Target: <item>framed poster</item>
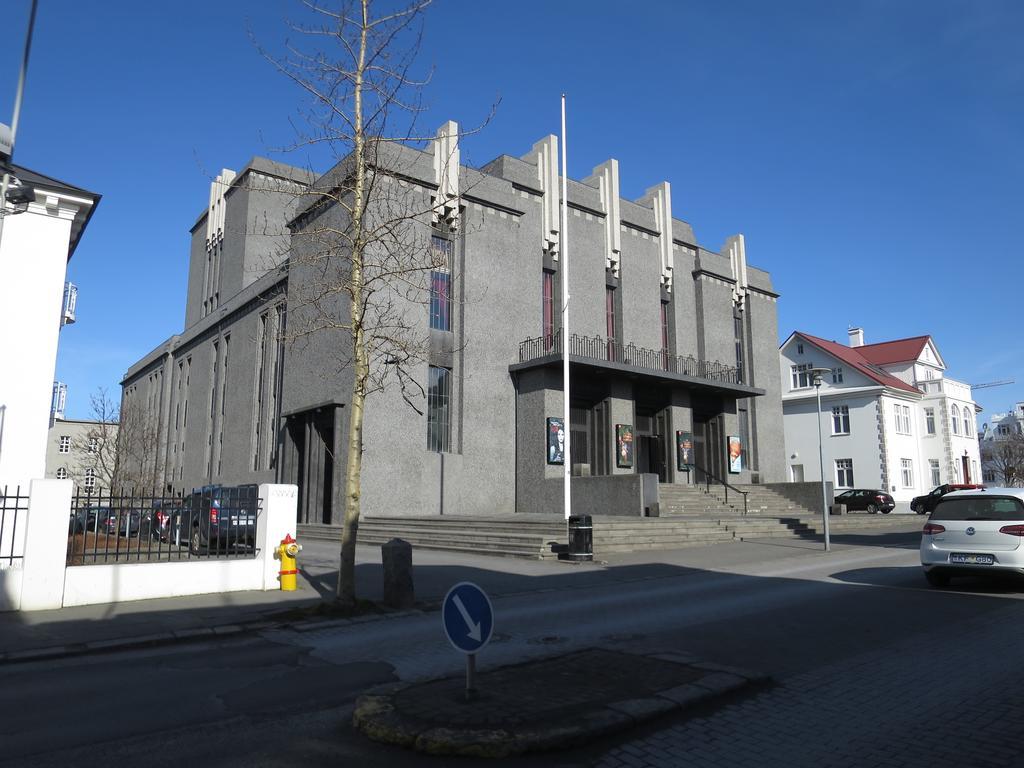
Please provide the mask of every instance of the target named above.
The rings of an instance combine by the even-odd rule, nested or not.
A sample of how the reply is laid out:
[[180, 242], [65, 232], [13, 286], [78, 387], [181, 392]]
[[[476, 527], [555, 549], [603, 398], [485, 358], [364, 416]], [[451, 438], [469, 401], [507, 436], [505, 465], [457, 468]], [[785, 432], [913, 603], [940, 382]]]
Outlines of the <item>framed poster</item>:
[[728, 436], [728, 460], [729, 466], [728, 471], [732, 474], [737, 474], [741, 472], [742, 468], [742, 444], [739, 436]]
[[677, 470], [689, 472], [694, 467], [693, 444], [693, 438], [691, 432], [676, 431], [677, 461]]
[[564, 465], [564, 451], [565, 441], [564, 422], [562, 418], [554, 417], [547, 417], [547, 463], [555, 465]]
[[615, 428], [616, 432], [616, 466], [620, 468], [631, 468], [633, 465], [633, 430], [632, 425], [616, 424]]

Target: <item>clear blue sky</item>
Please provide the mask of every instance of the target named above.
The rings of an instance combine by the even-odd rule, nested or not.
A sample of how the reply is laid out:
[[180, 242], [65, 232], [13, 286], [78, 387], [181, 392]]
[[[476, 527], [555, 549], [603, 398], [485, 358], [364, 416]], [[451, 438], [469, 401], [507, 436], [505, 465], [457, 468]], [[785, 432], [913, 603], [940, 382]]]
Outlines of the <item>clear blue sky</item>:
[[[953, 377], [972, 383], [1014, 378], [1017, 384], [976, 392], [988, 415], [1024, 398], [1020, 292], [1024, 276], [1019, 229], [1024, 209], [1024, 5], [1016, 0], [848, 1], [594, 2], [440, 0], [429, 13], [421, 62], [435, 67], [427, 126], [452, 118], [467, 126], [481, 120], [497, 97], [502, 101], [492, 125], [464, 145], [464, 158], [481, 165], [500, 153], [524, 154], [538, 138], [559, 131], [559, 93], [569, 93], [570, 176], [581, 179], [609, 156], [620, 160], [622, 194], [633, 199], [662, 179], [672, 182], [675, 215], [691, 223], [701, 244], [717, 250], [730, 233], [745, 233], [750, 264], [770, 270], [779, 293], [779, 336], [798, 329], [844, 342], [848, 324], [863, 325], [868, 342], [931, 333]], [[248, 26], [267, 45], [279, 46], [287, 35], [283, 21], [297, 6], [289, 0], [179, 0], [173, 3], [41, 1], [15, 161], [104, 195], [69, 269], [81, 289], [77, 324], [62, 331], [57, 375], [69, 385], [68, 416], [89, 416], [88, 394], [103, 385], [116, 393], [126, 367], [182, 327], [190, 226], [205, 206], [210, 177], [223, 167], [238, 169], [255, 153], [302, 165], [308, 158], [272, 151], [290, 139], [300, 95], [259, 57], [247, 35]], [[0, 51], [0, 121], [9, 124], [29, 0], [5, 0], [5, 48]]]

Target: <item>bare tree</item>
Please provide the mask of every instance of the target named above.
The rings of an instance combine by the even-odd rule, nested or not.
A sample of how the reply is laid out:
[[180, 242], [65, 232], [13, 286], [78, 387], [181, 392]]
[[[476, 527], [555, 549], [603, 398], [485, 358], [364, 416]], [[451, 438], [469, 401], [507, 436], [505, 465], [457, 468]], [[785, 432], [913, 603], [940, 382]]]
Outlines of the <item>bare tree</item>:
[[[317, 353], [335, 352], [337, 371], [351, 375], [339, 575], [336, 597], [345, 604], [355, 603], [355, 551], [360, 517], [364, 411], [367, 397], [394, 385], [407, 403], [419, 412], [426, 393], [422, 375], [429, 352], [429, 330], [423, 320], [425, 303], [450, 305], [453, 282], [449, 251], [431, 245], [434, 228], [444, 231], [458, 227], [458, 189], [428, 189], [409, 181], [402, 164], [416, 161], [408, 147], [434, 138], [416, 135], [421, 90], [429, 78], [416, 79], [410, 74], [420, 42], [422, 15], [430, 0], [374, 15], [373, 0], [350, 0], [333, 9], [305, 0], [316, 23], [291, 25], [312, 48], [309, 52], [291, 43], [284, 59], [260, 52], [311, 99], [304, 130], [293, 148], [327, 144], [341, 161], [311, 188], [300, 193], [288, 259], [289, 281], [288, 340], [291, 345], [316, 339]], [[441, 145], [454, 147], [460, 131], [451, 123]], [[439, 284], [438, 273], [450, 276]]]
[[149, 492], [157, 488], [162, 478], [158, 458], [159, 433], [154, 418], [137, 403], [126, 401], [119, 407], [111, 398], [106, 388], [99, 388], [90, 397], [93, 425], [86, 434], [92, 447], [79, 471], [92, 468], [97, 484], [112, 491], [127, 489]]
[[995, 473], [998, 482], [1003, 486], [1012, 487], [1024, 485], [1024, 435], [1014, 434], [1006, 436], [1000, 435], [990, 441], [983, 441], [981, 449], [981, 455], [983, 467]]

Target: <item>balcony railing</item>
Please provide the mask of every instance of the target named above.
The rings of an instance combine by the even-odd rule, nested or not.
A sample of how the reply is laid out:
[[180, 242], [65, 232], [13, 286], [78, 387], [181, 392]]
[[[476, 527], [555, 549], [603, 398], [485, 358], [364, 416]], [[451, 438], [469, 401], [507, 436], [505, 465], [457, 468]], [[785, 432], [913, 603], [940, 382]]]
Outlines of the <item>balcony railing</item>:
[[[679, 374], [690, 377], [731, 384], [744, 384], [740, 369], [719, 362], [700, 360], [691, 356], [676, 356], [665, 350], [655, 350], [636, 346], [632, 343], [626, 344], [598, 336], [589, 337], [571, 333], [569, 340], [569, 356], [573, 357], [618, 363], [634, 367]], [[562, 351], [561, 332], [528, 339], [519, 344], [519, 362], [526, 362], [552, 355], [560, 355]]]

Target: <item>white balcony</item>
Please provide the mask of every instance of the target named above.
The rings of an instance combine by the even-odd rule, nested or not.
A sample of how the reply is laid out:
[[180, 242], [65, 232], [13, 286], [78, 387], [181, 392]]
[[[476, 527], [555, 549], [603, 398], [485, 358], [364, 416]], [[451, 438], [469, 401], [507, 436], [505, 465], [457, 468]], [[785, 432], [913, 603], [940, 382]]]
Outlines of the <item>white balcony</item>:
[[969, 384], [945, 377], [938, 379], [932, 379], [922, 380], [915, 382], [915, 386], [927, 395], [942, 395], [961, 400], [972, 401], [971, 388]]
[[73, 324], [76, 320], [76, 310], [78, 294], [78, 289], [76, 285], [70, 282], [66, 282], [64, 289], [61, 320], [61, 326]]
[[67, 394], [67, 384], [55, 381], [53, 385], [53, 391], [51, 405], [51, 423], [55, 420], [64, 419]]

